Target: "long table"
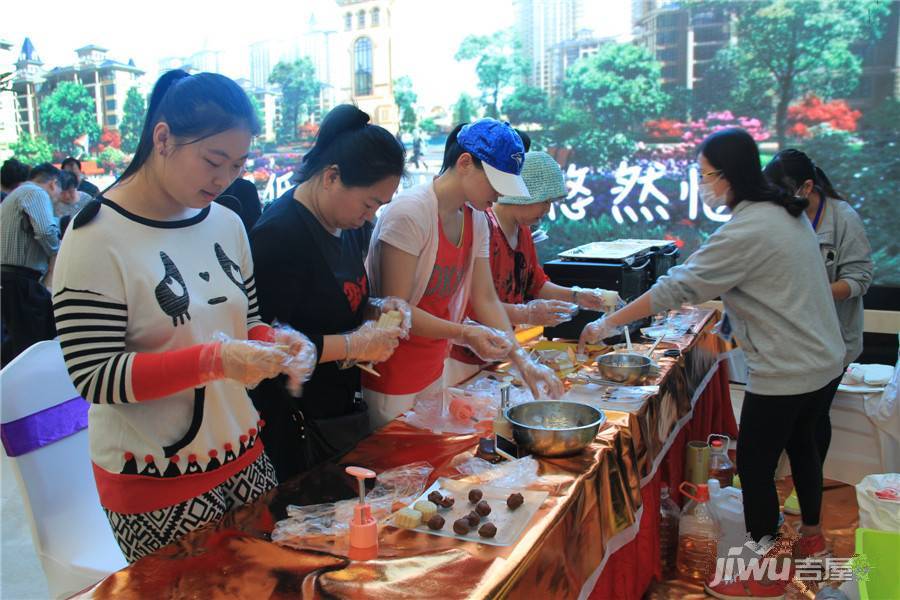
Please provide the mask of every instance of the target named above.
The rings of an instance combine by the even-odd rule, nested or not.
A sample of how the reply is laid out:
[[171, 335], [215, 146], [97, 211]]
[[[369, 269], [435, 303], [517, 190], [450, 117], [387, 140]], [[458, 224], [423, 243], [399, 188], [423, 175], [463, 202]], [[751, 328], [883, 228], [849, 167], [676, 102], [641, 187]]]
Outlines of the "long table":
[[[674, 490], [681, 478], [682, 446], [690, 439], [704, 439], [709, 432], [737, 434], [728, 394], [727, 366], [719, 358], [725, 346], [712, 331], [714, 312], [696, 310], [696, 327], [680, 343], [681, 357], [660, 360], [659, 392], [629, 412], [607, 411], [608, 421], [593, 443], [577, 457], [539, 460], [542, 479], [553, 481], [553, 489], [516, 544], [501, 548], [382, 526], [379, 536], [380, 552], [378, 560], [354, 563], [346, 558], [347, 541], [344, 537], [312, 539], [300, 550], [279, 546], [268, 538], [276, 521], [284, 517], [289, 504], [305, 505], [353, 497], [354, 487], [339, 465], [325, 465], [283, 484], [255, 502], [112, 575], [81, 595], [86, 598], [236, 597], [247, 598], [468, 598], [507, 597], [600, 598], [639, 597], [659, 570], [657, 521], [659, 488], [664, 481]], [[366, 466], [377, 471], [424, 460], [434, 466], [433, 478], [457, 474], [451, 464], [458, 456], [473, 453], [479, 434], [437, 434], [394, 421], [359, 444], [342, 462]]]

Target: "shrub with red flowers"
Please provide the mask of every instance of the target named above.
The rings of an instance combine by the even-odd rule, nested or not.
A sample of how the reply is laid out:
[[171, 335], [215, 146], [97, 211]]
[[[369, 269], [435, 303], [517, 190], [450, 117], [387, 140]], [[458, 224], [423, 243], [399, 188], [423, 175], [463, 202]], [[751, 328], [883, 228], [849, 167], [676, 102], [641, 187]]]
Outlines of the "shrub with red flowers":
[[645, 124], [645, 130], [650, 138], [655, 140], [680, 139], [684, 132], [685, 124], [674, 119], [661, 118], [656, 120], [647, 121]]
[[685, 126], [685, 132], [682, 136], [682, 140], [691, 147], [696, 147], [709, 135], [719, 130], [737, 127], [744, 129], [758, 142], [769, 139], [770, 134], [763, 126], [759, 119], [743, 116], [735, 116], [728, 110], [708, 113], [705, 118], [692, 121]]
[[856, 131], [858, 119], [863, 115], [860, 111], [851, 109], [846, 100], [833, 100], [825, 103], [815, 95], [808, 95], [799, 103], [789, 106], [788, 110], [789, 134], [802, 138], [808, 138], [812, 136], [812, 128], [818, 125], [827, 124], [833, 129], [851, 132]]
[[95, 147], [95, 153], [100, 154], [106, 149], [110, 147], [117, 149], [121, 149], [121, 135], [117, 130], [104, 127], [99, 141]]

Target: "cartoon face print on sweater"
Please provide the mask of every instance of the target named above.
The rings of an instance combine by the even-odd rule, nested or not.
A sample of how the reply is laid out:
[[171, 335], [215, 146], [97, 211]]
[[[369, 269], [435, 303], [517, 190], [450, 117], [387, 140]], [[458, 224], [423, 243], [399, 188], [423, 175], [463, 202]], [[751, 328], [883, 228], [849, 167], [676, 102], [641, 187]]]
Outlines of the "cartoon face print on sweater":
[[[184, 277], [175, 263], [164, 251], [160, 251], [160, 257], [164, 270], [163, 279], [156, 285], [155, 294], [158, 304], [165, 314], [172, 318], [173, 326], [183, 325], [191, 319], [189, 312], [190, 297]], [[214, 243], [213, 252], [218, 264], [228, 279], [234, 283], [244, 296], [248, 296], [240, 266], [227, 255], [219, 243]], [[228, 301], [227, 296], [216, 296], [208, 300], [208, 304], [213, 305], [221, 304]], [[197, 274], [204, 283], [210, 282], [210, 271], [202, 271]]]

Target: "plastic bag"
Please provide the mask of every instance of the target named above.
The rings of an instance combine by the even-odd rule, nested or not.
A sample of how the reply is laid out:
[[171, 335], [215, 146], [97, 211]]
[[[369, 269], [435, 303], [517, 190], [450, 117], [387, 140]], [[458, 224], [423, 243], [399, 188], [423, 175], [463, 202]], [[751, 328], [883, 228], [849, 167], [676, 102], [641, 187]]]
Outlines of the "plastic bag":
[[[272, 541], [286, 546], [303, 547], [303, 538], [313, 536], [341, 536], [347, 534], [358, 498], [338, 502], [304, 506], [287, 506], [288, 518], [277, 522], [272, 533]], [[377, 475], [375, 486], [366, 496], [366, 502], [370, 505], [373, 517], [382, 523], [393, 511], [394, 506], [399, 504], [408, 505], [421, 495], [434, 468], [428, 462], [417, 462], [383, 471]]]
[[856, 486], [856, 493], [859, 510], [859, 527], [891, 532], [900, 531], [900, 474], [894, 473], [867, 475]]
[[288, 355], [282, 363], [282, 372], [287, 375], [286, 389], [294, 397], [300, 397], [303, 384], [308, 381], [315, 369], [318, 359], [315, 345], [304, 335], [288, 326], [280, 324], [276, 321], [273, 325], [275, 336], [275, 343], [279, 345], [289, 345]]
[[462, 480], [468, 482], [504, 488], [524, 488], [539, 482], [539, 464], [533, 457], [529, 456], [520, 459], [504, 462], [496, 465], [477, 457], [469, 457], [462, 462], [453, 466], [457, 471], [464, 476]]

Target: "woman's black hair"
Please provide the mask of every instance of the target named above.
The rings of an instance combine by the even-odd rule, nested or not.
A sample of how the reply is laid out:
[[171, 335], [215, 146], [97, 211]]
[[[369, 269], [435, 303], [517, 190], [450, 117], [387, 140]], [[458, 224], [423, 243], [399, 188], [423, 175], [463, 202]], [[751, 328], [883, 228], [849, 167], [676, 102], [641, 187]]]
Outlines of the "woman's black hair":
[[167, 72], [160, 77], [153, 88], [139, 142], [134, 157], [119, 179], [124, 180], [134, 175], [143, 167], [153, 150], [153, 131], [158, 122], [165, 122], [173, 136], [183, 140], [183, 144], [194, 143], [234, 128], [244, 128], [255, 136], [260, 132], [260, 126], [255, 112], [244, 90], [228, 77], [214, 73], [202, 73], [191, 75], [182, 70], [175, 69]]
[[808, 155], [801, 151], [790, 148], [778, 152], [766, 166], [762, 172], [775, 184], [794, 194], [805, 181], [812, 180], [816, 191], [822, 196], [835, 199], [844, 200], [842, 196], [836, 191], [826, 174], [812, 160]]
[[403, 177], [405, 173], [405, 149], [392, 134], [380, 126], [369, 124], [370, 116], [353, 105], [345, 104], [334, 107], [323, 119], [313, 148], [304, 155], [294, 180], [296, 184], [305, 182], [333, 164], [337, 166], [342, 184], [349, 187], [363, 187], [372, 185], [389, 176]]
[[[462, 146], [458, 144], [457, 139], [460, 130], [468, 123], [460, 123], [452, 130], [448, 137], [445, 145], [443, 161], [440, 174], [454, 167], [460, 156], [464, 153], [468, 153]], [[481, 161], [473, 154], [469, 153], [474, 163], [478, 168], [482, 168]]]
[[514, 129], [514, 130], [520, 138], [523, 144], [526, 154], [530, 150], [531, 144], [531, 139], [529, 135], [523, 131], [519, 129]]
[[751, 135], [741, 128], [731, 128], [718, 131], [705, 138], [701, 144], [698, 151], [729, 183], [734, 196], [732, 205], [743, 200], [759, 202], [768, 201], [783, 207], [790, 214], [796, 217], [803, 213], [809, 204], [808, 200], [795, 197], [769, 181], [762, 172], [758, 147]]
[[78, 184], [78, 177], [73, 173], [66, 170], [60, 170], [58, 177], [58, 183], [61, 191], [67, 191], [65, 190], [76, 188]]

